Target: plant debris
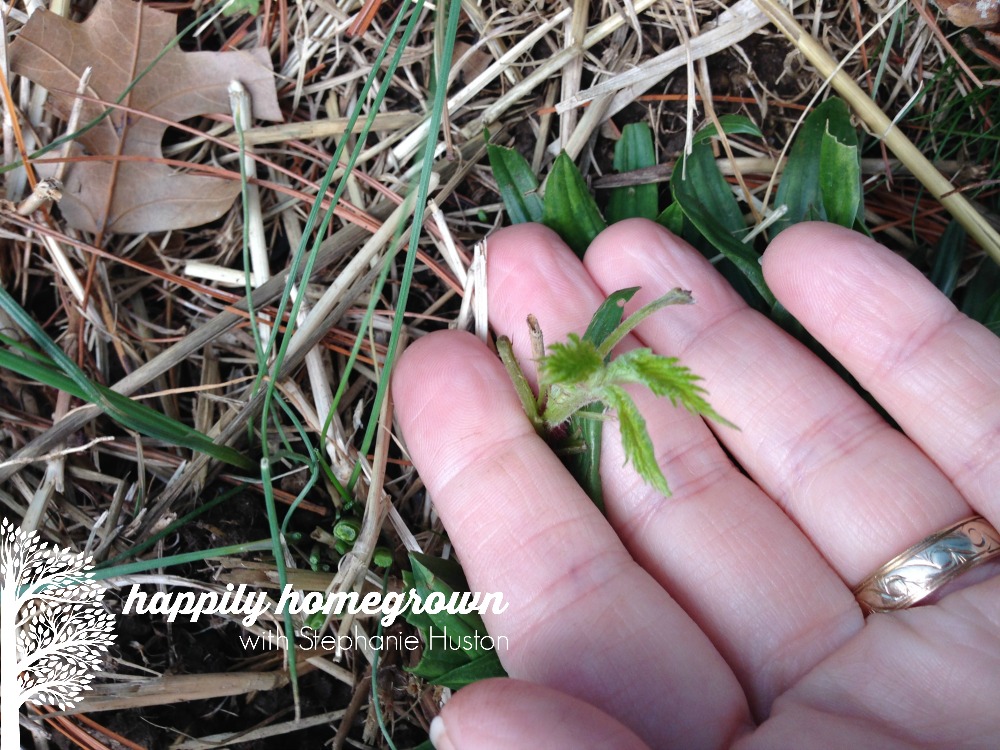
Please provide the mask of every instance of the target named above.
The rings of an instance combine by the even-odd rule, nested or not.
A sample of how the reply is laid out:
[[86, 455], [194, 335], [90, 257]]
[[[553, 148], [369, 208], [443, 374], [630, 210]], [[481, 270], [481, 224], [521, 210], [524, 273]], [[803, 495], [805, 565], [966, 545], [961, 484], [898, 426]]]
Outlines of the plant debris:
[[176, 16], [129, 0], [100, 0], [85, 21], [77, 24], [45, 10], [34, 13], [10, 48], [11, 69], [49, 90], [51, 107], [64, 119], [69, 116], [84, 69], [93, 67], [80, 120], [84, 125], [101, 117], [106, 106], [121, 104], [75, 140], [82, 147], [74, 152], [86, 157], [68, 167], [60, 208], [68, 225], [84, 232], [155, 232], [203, 225], [224, 215], [240, 192], [240, 179], [181, 173], [164, 161], [161, 144], [168, 125], [201, 115], [229, 112], [228, 84], [237, 78], [251, 91], [255, 116], [269, 120], [281, 120], [270, 57], [264, 49], [220, 52], [184, 52], [175, 46]]

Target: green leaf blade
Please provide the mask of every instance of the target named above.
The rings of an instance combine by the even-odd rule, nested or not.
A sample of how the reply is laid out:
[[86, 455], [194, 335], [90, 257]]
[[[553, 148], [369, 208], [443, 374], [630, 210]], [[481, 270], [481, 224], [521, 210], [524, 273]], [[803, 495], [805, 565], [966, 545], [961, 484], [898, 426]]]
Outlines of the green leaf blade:
[[[658, 214], [658, 188], [653, 182], [614, 188], [611, 192], [607, 209], [607, 220], [609, 224], [631, 218], [644, 218], [655, 221]], [[620, 173], [626, 173], [655, 166], [656, 160], [652, 132], [645, 122], [627, 124], [623, 129], [621, 137], [615, 146], [613, 166]]]
[[549, 175], [545, 189], [543, 219], [544, 224], [558, 233], [567, 244], [581, 258], [591, 243], [607, 226], [579, 170], [567, 154], [563, 151], [557, 158]]
[[486, 147], [491, 168], [511, 223], [541, 222], [543, 218], [543, 203], [538, 192], [539, 184], [528, 163], [521, 154], [514, 149], [490, 144]]
[[[405, 615], [406, 620], [420, 631], [426, 644], [420, 662], [408, 671], [431, 682], [455, 689], [482, 679], [506, 676], [495, 649], [486, 645], [492, 643], [478, 611], [465, 614], [414, 612], [410, 609]], [[412, 572], [404, 572], [404, 584], [425, 600], [430, 593], [437, 592], [447, 599], [457, 591], [468, 591], [468, 586], [460, 567], [455, 562], [418, 553], [409, 554]]]
[[0, 365], [31, 379], [62, 391], [97, 406], [118, 423], [143, 435], [176, 446], [204, 453], [226, 463], [248, 470], [253, 467], [253, 461], [235, 449], [214, 443], [211, 438], [137, 401], [90, 380], [86, 375], [56, 344], [45, 332], [4, 290], [0, 289], [0, 304], [50, 357], [32, 354], [30, 360], [7, 351], [0, 351]]
[[653, 445], [644, 420], [634, 402], [622, 388], [612, 385], [605, 390], [605, 400], [617, 414], [623, 449], [627, 460], [644, 480], [667, 498], [671, 495], [667, 482], [656, 459]]
[[678, 162], [671, 178], [671, 188], [674, 200], [680, 205], [685, 216], [712, 245], [737, 267], [770, 307], [775, 300], [764, 279], [759, 256], [753, 248], [738, 239], [747, 231], [742, 213], [728, 184], [719, 170], [710, 147], [703, 143], [694, 146], [691, 153]]
[[641, 287], [633, 287], [612, 292], [594, 314], [582, 339], [591, 343], [596, 347], [600, 347], [606, 338], [612, 334], [622, 321], [624, 306]]
[[841, 99], [834, 97], [822, 103], [806, 118], [789, 154], [775, 198], [775, 206], [786, 206], [786, 214], [774, 224], [772, 232], [776, 234], [797, 223], [815, 220], [831, 221], [851, 228], [857, 219], [863, 217], [863, 206], [857, 132], [852, 124], [847, 106]]
[[823, 135], [820, 157], [821, 163], [819, 177], [822, 202], [827, 221], [851, 228], [862, 213], [862, 199], [860, 161], [856, 135], [851, 129], [853, 144], [843, 142], [828, 130]]
[[[719, 123], [722, 127], [723, 132], [729, 135], [742, 134], [763, 138], [763, 134], [756, 124], [744, 115], [732, 114], [726, 114], [718, 117]], [[706, 143], [719, 135], [715, 123], [711, 122], [699, 130], [693, 137], [693, 143], [697, 144]]]

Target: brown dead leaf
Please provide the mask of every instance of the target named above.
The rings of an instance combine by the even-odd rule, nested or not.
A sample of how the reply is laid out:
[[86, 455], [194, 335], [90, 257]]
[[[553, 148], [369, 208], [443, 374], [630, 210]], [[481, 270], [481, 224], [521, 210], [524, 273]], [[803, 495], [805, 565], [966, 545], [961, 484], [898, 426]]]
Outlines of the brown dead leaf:
[[935, 0], [936, 4], [944, 11], [949, 20], [957, 26], [968, 27], [991, 27], [1000, 23], [1000, 0]]
[[[112, 159], [71, 163], [66, 175], [61, 210], [69, 226], [89, 232], [154, 232], [200, 225], [220, 217], [231, 205], [240, 191], [239, 181], [183, 173], [153, 160], [162, 158], [161, 143], [167, 125], [152, 119], [117, 110], [76, 140], [84, 154], [115, 157], [119, 155], [144, 157], [134, 161]], [[113, 103], [176, 35], [176, 16], [127, 0], [100, 0], [83, 23], [75, 23], [43, 10], [33, 14], [9, 49], [11, 69], [49, 90], [51, 107], [63, 118], [68, 117], [81, 74], [88, 65], [94, 68], [86, 95]], [[271, 65], [266, 50], [219, 52], [183, 52], [176, 47], [167, 52], [124, 98], [121, 104], [175, 122], [205, 114], [229, 112], [227, 87], [231, 79], [238, 78], [251, 93], [256, 117], [271, 120], [281, 119]], [[104, 112], [104, 106], [86, 102], [81, 117], [80, 124], [89, 122]]]

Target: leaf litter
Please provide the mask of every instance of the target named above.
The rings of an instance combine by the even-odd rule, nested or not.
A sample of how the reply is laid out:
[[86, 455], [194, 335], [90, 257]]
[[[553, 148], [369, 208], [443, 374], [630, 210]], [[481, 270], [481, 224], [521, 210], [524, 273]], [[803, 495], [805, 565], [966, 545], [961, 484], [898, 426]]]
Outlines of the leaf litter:
[[[270, 57], [265, 50], [185, 52], [171, 45], [176, 34], [176, 16], [129, 0], [100, 0], [86, 20], [78, 24], [46, 10], [34, 13], [10, 48], [10, 69], [50, 91], [50, 106], [65, 119], [72, 108], [80, 78], [87, 67], [93, 67], [80, 120], [83, 125], [100, 117], [107, 106], [119, 102], [125, 109], [116, 109], [76, 139], [75, 155], [87, 157], [68, 166], [60, 208], [68, 226], [82, 231], [131, 233], [154, 232], [198, 226], [214, 221], [229, 209], [241, 190], [237, 172], [232, 179], [181, 172], [164, 162], [161, 144], [168, 125], [199, 116], [229, 112], [228, 84], [238, 78], [251, 93], [256, 118], [281, 120]], [[55, 172], [56, 164], [39, 170]]]

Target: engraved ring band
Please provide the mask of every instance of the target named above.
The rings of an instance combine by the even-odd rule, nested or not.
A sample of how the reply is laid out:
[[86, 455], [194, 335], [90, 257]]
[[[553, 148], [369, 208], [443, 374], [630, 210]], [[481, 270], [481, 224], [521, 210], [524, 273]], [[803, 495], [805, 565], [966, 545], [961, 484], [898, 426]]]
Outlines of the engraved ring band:
[[853, 593], [866, 614], [898, 610], [913, 606], [973, 567], [1000, 557], [1000, 533], [979, 514], [956, 523], [925, 538], [879, 568], [856, 587]]

